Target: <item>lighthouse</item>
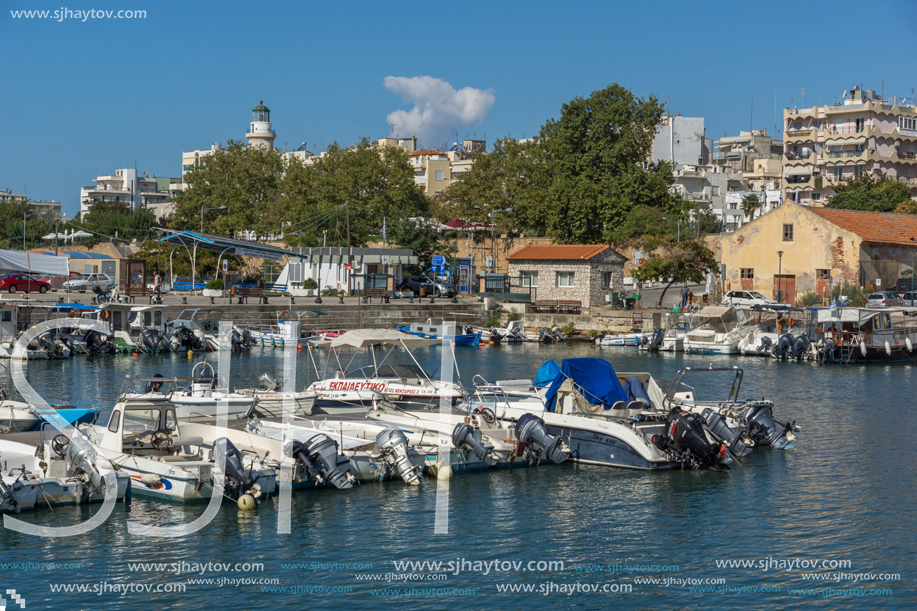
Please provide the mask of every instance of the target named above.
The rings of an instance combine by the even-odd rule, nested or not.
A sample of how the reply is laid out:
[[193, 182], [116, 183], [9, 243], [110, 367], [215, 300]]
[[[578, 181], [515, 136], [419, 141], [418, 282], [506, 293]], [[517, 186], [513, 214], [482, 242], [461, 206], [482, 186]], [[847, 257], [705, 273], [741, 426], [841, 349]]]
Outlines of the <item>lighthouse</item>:
[[257, 106], [253, 110], [252, 120], [249, 131], [246, 135], [250, 146], [272, 149], [276, 134], [272, 128], [270, 120], [270, 110], [263, 103], [262, 99]]

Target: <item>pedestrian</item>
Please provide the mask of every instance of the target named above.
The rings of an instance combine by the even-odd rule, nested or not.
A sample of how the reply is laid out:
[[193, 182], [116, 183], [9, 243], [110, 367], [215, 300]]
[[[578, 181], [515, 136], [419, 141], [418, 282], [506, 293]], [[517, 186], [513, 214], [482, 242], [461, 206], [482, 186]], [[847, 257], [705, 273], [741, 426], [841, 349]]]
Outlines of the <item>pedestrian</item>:
[[688, 297], [688, 287], [686, 282], [682, 287], [681, 294], [681, 300], [680, 304], [683, 309], [687, 303]]
[[693, 306], [693, 300], [694, 294], [693, 296], [693, 291], [689, 291], [688, 296], [688, 303]]

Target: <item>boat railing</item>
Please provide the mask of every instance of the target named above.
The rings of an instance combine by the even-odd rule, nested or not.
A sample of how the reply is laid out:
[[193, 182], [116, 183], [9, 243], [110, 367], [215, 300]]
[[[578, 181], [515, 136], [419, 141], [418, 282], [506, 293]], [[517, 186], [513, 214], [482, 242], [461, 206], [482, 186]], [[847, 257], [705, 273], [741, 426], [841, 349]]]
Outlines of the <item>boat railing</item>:
[[[722, 405], [731, 405], [739, 402], [738, 398], [744, 373], [742, 368], [736, 367], [716, 367], [711, 365], [707, 368], [699, 368], [687, 367], [679, 370], [667, 389], [663, 398], [663, 405], [668, 411], [677, 405], [676, 396], [680, 387], [684, 386], [683, 381], [686, 374], [693, 373], [701, 373], [730, 372], [734, 374], [729, 393], [724, 401], [718, 403]], [[696, 393], [691, 401], [697, 405]]]

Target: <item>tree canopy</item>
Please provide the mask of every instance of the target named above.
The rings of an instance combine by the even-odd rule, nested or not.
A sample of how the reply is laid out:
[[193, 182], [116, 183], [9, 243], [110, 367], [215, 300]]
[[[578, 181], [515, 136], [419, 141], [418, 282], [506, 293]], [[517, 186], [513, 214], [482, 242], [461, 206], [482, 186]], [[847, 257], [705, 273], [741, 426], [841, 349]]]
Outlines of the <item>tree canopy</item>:
[[911, 198], [907, 185], [885, 176], [877, 177], [865, 172], [852, 179], [834, 186], [836, 194], [830, 198], [826, 204], [826, 208], [880, 212], [894, 212], [899, 205], [908, 202]]
[[674, 180], [669, 163], [647, 164], [656, 130], [664, 110], [655, 97], [639, 98], [622, 86], [613, 83], [586, 98], [578, 97], [563, 105], [559, 118], [548, 120], [531, 142], [498, 141], [491, 154], [477, 158], [473, 170], [443, 193], [445, 209], [458, 217], [484, 221], [494, 210], [494, 224], [498, 220], [496, 211], [501, 209], [506, 227], [538, 227], [561, 243], [598, 243], [630, 238], [634, 228], [624, 226], [628, 216], [645, 214], [648, 209], [662, 210], [669, 218], [686, 220], [687, 202], [670, 191]]
[[659, 280], [668, 282], [660, 297], [661, 304], [666, 292], [674, 283], [690, 282], [697, 283], [704, 281], [707, 273], [716, 270], [717, 264], [714, 253], [701, 243], [691, 240], [687, 240], [675, 243], [670, 242], [661, 244], [646, 256], [644, 263], [633, 272], [634, 276], [642, 282]]

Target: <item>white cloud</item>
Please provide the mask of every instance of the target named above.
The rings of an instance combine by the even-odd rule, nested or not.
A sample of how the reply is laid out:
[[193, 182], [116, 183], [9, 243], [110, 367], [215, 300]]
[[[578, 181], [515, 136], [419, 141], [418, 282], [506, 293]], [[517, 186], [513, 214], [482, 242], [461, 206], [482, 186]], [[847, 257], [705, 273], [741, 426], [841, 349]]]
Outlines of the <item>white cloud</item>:
[[409, 111], [397, 110], [389, 114], [386, 119], [393, 129], [394, 134], [405, 137], [416, 134], [421, 146], [432, 147], [453, 141], [456, 130], [482, 122], [496, 100], [492, 89], [483, 90], [467, 87], [457, 91], [446, 81], [428, 76], [408, 77], [387, 76], [384, 80], [384, 87], [415, 105]]

